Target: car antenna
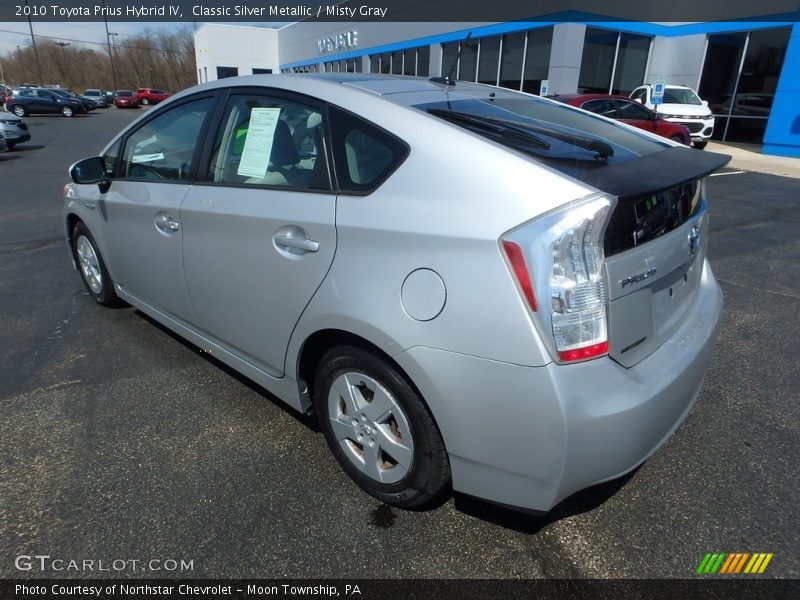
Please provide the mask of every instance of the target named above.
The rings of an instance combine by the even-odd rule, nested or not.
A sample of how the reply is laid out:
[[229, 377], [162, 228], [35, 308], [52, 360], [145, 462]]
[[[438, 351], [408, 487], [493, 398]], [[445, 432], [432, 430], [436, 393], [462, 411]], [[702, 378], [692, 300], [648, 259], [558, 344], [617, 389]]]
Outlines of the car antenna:
[[464, 47], [465, 43], [469, 40], [472, 35], [472, 31], [470, 31], [460, 45], [457, 55], [451, 67], [446, 76], [442, 77], [435, 77], [429, 78], [429, 81], [442, 84], [448, 86], [455, 86], [455, 82], [452, 78], [460, 59], [461, 53]]

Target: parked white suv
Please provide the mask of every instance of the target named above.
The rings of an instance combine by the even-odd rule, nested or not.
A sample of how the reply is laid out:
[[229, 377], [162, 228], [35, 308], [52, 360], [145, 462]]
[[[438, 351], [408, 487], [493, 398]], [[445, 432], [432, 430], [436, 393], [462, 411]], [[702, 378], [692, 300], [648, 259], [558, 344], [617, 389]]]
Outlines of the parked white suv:
[[715, 120], [709, 107], [707, 101], [701, 100], [695, 91], [687, 86], [675, 85], [666, 85], [663, 100], [660, 105], [654, 105], [651, 100], [652, 85], [644, 84], [633, 91], [629, 96], [657, 112], [667, 120], [683, 124], [689, 129], [694, 147], [700, 149], [705, 148], [713, 132]]

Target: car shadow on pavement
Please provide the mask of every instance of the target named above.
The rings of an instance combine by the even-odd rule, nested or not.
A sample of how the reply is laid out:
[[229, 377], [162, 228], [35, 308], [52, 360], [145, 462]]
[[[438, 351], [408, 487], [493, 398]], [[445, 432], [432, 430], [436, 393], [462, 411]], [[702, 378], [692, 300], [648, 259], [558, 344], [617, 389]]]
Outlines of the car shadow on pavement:
[[459, 511], [484, 521], [523, 533], [534, 534], [555, 522], [591, 511], [600, 506], [619, 491], [635, 475], [639, 467], [629, 473], [611, 481], [599, 484], [576, 493], [563, 500], [547, 513], [542, 515], [529, 513], [522, 510], [495, 504], [456, 492], [453, 493], [455, 508]]
[[236, 371], [212, 355], [198, 347], [137, 309], [135, 309], [135, 313], [181, 344], [195, 353], [199, 353], [201, 357], [239, 382], [289, 414], [293, 416], [296, 420], [316, 433], [320, 432], [316, 416], [299, 412], [270, 392], [245, 376]]
[[[17, 156], [13, 154], [7, 153], [0, 153], [0, 162], [5, 161], [17, 160], [21, 158], [20, 156]], [[14, 151], [10, 151], [8, 152], [12, 152]]]
[[42, 149], [46, 147], [42, 145], [16, 145], [13, 149], [8, 152], [24, 152]]

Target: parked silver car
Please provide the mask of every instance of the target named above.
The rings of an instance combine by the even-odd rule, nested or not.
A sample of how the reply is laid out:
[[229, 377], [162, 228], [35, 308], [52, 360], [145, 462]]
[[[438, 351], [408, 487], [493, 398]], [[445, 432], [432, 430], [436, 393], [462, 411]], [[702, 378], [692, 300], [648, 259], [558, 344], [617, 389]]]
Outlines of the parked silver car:
[[0, 112], [0, 137], [4, 138], [9, 150], [13, 149], [15, 145], [31, 140], [30, 132], [24, 119], [10, 113]]
[[728, 156], [699, 152], [560, 103], [487, 85], [364, 74], [314, 74], [240, 77], [207, 83], [176, 95], [135, 121], [97, 156], [74, 164], [66, 191], [63, 219], [74, 262], [91, 296], [103, 306], [127, 302], [257, 382], [299, 411], [315, 411], [334, 456], [356, 483], [373, 496], [400, 507], [420, 507], [448, 489], [535, 511], [546, 511], [575, 491], [629, 472], [655, 451], [681, 422], [699, 394], [721, 319], [722, 297], [706, 257], [708, 223], [704, 177], [727, 162]]

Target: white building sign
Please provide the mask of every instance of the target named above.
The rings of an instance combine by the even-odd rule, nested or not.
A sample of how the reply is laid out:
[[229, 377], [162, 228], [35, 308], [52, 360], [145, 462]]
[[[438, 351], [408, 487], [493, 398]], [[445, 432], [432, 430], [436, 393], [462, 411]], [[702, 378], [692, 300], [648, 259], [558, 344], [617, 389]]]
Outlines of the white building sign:
[[358, 32], [354, 30], [350, 31], [320, 39], [316, 42], [318, 54], [324, 54], [354, 48], [358, 45]]

